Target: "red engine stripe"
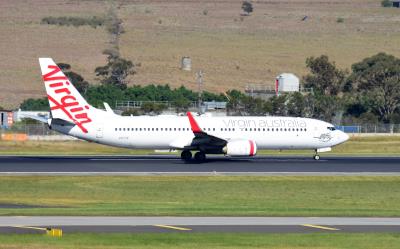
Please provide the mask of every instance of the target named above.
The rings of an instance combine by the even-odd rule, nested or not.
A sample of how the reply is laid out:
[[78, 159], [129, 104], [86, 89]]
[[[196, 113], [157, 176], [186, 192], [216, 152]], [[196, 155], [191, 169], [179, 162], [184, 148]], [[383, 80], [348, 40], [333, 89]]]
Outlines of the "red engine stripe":
[[250, 147], [250, 152], [249, 156], [253, 156], [254, 154], [254, 142], [250, 140], [249, 139]]

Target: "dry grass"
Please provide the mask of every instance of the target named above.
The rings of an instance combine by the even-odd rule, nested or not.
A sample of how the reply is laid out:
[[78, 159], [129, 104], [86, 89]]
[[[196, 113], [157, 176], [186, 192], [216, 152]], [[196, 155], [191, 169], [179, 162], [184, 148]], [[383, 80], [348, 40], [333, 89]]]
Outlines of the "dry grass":
[[[194, 72], [199, 69], [205, 70], [205, 88], [214, 91], [224, 91], [230, 88], [243, 88], [249, 83], [272, 82], [274, 77], [281, 72], [292, 72], [302, 76], [306, 71], [304, 64], [306, 58], [313, 55], [328, 54], [340, 67], [347, 68], [353, 63], [381, 51], [400, 56], [400, 51], [396, 45], [400, 43], [399, 9], [380, 8], [379, 0], [338, 0], [334, 1], [292, 0], [283, 1], [263, 0], [254, 3], [254, 13], [241, 21], [240, 10], [241, 1], [194, 1], [150, 0], [148, 1], [124, 1], [119, 10], [124, 22], [126, 33], [122, 36], [121, 45], [123, 56], [141, 63], [138, 74], [130, 79], [131, 84], [168, 83], [173, 86], [185, 85], [191, 88], [195, 88]], [[87, 27], [57, 27], [39, 24], [41, 19], [46, 16], [82, 16], [101, 15], [107, 11], [106, 1], [40, 0], [20, 1], [2, 0], [0, 7], [0, 105], [15, 107], [25, 98], [43, 96], [44, 92], [37, 63], [37, 56], [52, 56], [56, 61], [72, 63], [74, 69], [93, 83], [97, 83], [93, 72], [95, 67], [105, 63], [105, 58], [100, 52], [108, 46], [108, 37], [103, 28], [94, 29]], [[178, 69], [181, 56], [191, 56], [193, 63], [193, 72], [183, 72]], [[344, 23], [337, 23], [337, 17], [344, 18]], [[310, 17], [305, 21], [300, 21], [305, 15]], [[208, 10], [208, 14], [204, 15], [202, 10]]]

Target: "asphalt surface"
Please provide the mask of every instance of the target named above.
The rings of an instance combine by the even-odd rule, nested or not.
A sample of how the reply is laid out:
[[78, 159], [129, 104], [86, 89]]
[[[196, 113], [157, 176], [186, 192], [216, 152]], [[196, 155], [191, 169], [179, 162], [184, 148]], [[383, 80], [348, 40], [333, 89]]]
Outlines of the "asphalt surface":
[[335, 217], [320, 218], [314, 217], [206, 217], [61, 217], [44, 216], [42, 217], [0, 217], [0, 233], [44, 233], [47, 228], [53, 228], [62, 229], [64, 233], [81, 232], [94, 232], [115, 233], [119, 232], [140, 233], [190, 232], [246, 232], [269, 233], [304, 233], [327, 232], [400, 232], [400, 218], [357, 218]]
[[400, 175], [400, 157], [321, 157], [320, 161], [316, 161], [309, 157], [290, 157], [277, 157], [259, 156], [252, 158], [231, 158], [219, 156], [210, 156], [205, 163], [185, 163], [177, 156], [106, 156], [102, 157], [90, 156], [73, 156], [69, 157], [61, 156], [1, 156], [0, 161], [0, 175], [115, 175], [211, 175], [215, 174], [228, 175]]

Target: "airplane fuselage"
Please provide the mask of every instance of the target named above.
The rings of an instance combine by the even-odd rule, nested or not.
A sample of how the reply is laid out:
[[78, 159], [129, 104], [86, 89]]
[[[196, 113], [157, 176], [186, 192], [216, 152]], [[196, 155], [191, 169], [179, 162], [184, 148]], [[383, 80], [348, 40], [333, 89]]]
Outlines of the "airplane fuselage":
[[[349, 137], [341, 131], [327, 129], [333, 126], [328, 123], [314, 119], [302, 118], [279, 117], [203, 117], [195, 117], [202, 130], [213, 136], [219, 137], [228, 141], [238, 139], [246, 139], [253, 140], [259, 149], [314, 149], [331, 147], [344, 142]], [[82, 133], [78, 127], [69, 130], [55, 125], [54, 129], [66, 134], [102, 144], [120, 147], [140, 149], [174, 149], [180, 146], [187, 145], [194, 137], [190, 124], [186, 116], [141, 116], [125, 117], [114, 115], [113, 117], [102, 121], [97, 121], [92, 123], [88, 133]]]

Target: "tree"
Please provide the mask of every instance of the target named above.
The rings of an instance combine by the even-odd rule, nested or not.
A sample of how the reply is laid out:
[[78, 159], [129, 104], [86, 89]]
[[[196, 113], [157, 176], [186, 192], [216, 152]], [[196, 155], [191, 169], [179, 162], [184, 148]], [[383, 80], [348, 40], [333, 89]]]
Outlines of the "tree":
[[287, 104], [288, 115], [298, 117], [303, 117], [306, 109], [306, 102], [304, 96], [299, 92], [295, 92], [289, 96], [289, 100]]
[[128, 75], [132, 75], [136, 73], [134, 69], [134, 65], [131, 61], [118, 57], [114, 57], [109, 54], [108, 62], [105, 66], [99, 67], [95, 69], [96, 76], [101, 76], [101, 83], [107, 85], [112, 85], [117, 87], [123, 90], [127, 88], [127, 84], [126, 79]]
[[100, 76], [102, 84], [108, 84], [113, 85], [123, 90], [127, 88], [127, 84], [126, 79], [129, 75], [134, 75], [136, 72], [134, 68], [134, 64], [129, 60], [125, 59], [120, 56], [119, 45], [119, 40], [121, 35], [125, 32], [122, 25], [122, 20], [118, 17], [117, 8], [119, 8], [112, 1], [107, 15], [106, 25], [106, 29], [110, 35], [110, 41], [111, 47], [103, 51], [103, 54], [107, 55], [107, 64], [101, 67], [97, 67], [95, 70], [96, 76]]
[[237, 90], [230, 90], [226, 92], [226, 97], [228, 98], [227, 109], [228, 113], [230, 113], [235, 115], [239, 115], [243, 106], [242, 103], [242, 99], [247, 95], [245, 95], [241, 92]]
[[324, 55], [319, 56], [321, 57], [310, 57], [306, 59], [306, 67], [310, 70], [310, 74], [303, 77], [304, 86], [308, 88], [313, 88], [314, 92], [319, 92], [328, 95], [337, 95], [344, 90], [343, 89], [345, 83], [347, 72], [336, 68], [335, 62], [330, 62], [328, 56]]
[[243, 1], [242, 6], [243, 7], [241, 7], [244, 12], [246, 12], [247, 16], [248, 15], [252, 12], [253, 12], [253, 7], [251, 2], [247, 1]]
[[341, 99], [339, 97], [335, 96], [331, 96], [318, 93], [314, 95], [315, 101], [314, 109], [315, 108], [314, 116], [312, 117], [329, 122], [332, 122], [336, 114], [342, 110], [343, 110], [342, 103]]
[[281, 95], [279, 96], [275, 96], [270, 99], [270, 100], [272, 104], [272, 114], [275, 115], [284, 116], [287, 114], [287, 110], [286, 106], [287, 96], [285, 95]]
[[390, 122], [391, 117], [400, 106], [400, 59], [384, 53], [379, 53], [360, 62], [352, 65], [352, 73], [349, 80], [355, 85], [358, 93], [364, 96], [366, 102], [370, 102], [370, 108], [379, 115], [381, 120], [385, 122]]
[[50, 109], [49, 107], [49, 103], [47, 98], [43, 98], [37, 99], [30, 98], [25, 100], [21, 103], [20, 108], [21, 110], [32, 111], [46, 111]]
[[87, 81], [86, 82], [82, 76], [72, 71], [71, 72], [71, 68], [70, 64], [64, 63], [58, 63], [59, 68], [61, 69], [69, 80], [81, 94], [85, 95], [89, 86], [89, 84]]
[[162, 113], [162, 111], [166, 109], [167, 107], [167, 106], [161, 103], [150, 102], [146, 102], [142, 104], [141, 109], [144, 113], [149, 114], [153, 114], [158, 115]]
[[384, 7], [392, 7], [393, 5], [392, 1], [388, 0], [382, 0], [381, 2], [381, 6]]
[[188, 110], [190, 103], [190, 101], [186, 98], [183, 96], [179, 96], [173, 103], [174, 107], [175, 105], [176, 111], [177, 113], [186, 112]]

